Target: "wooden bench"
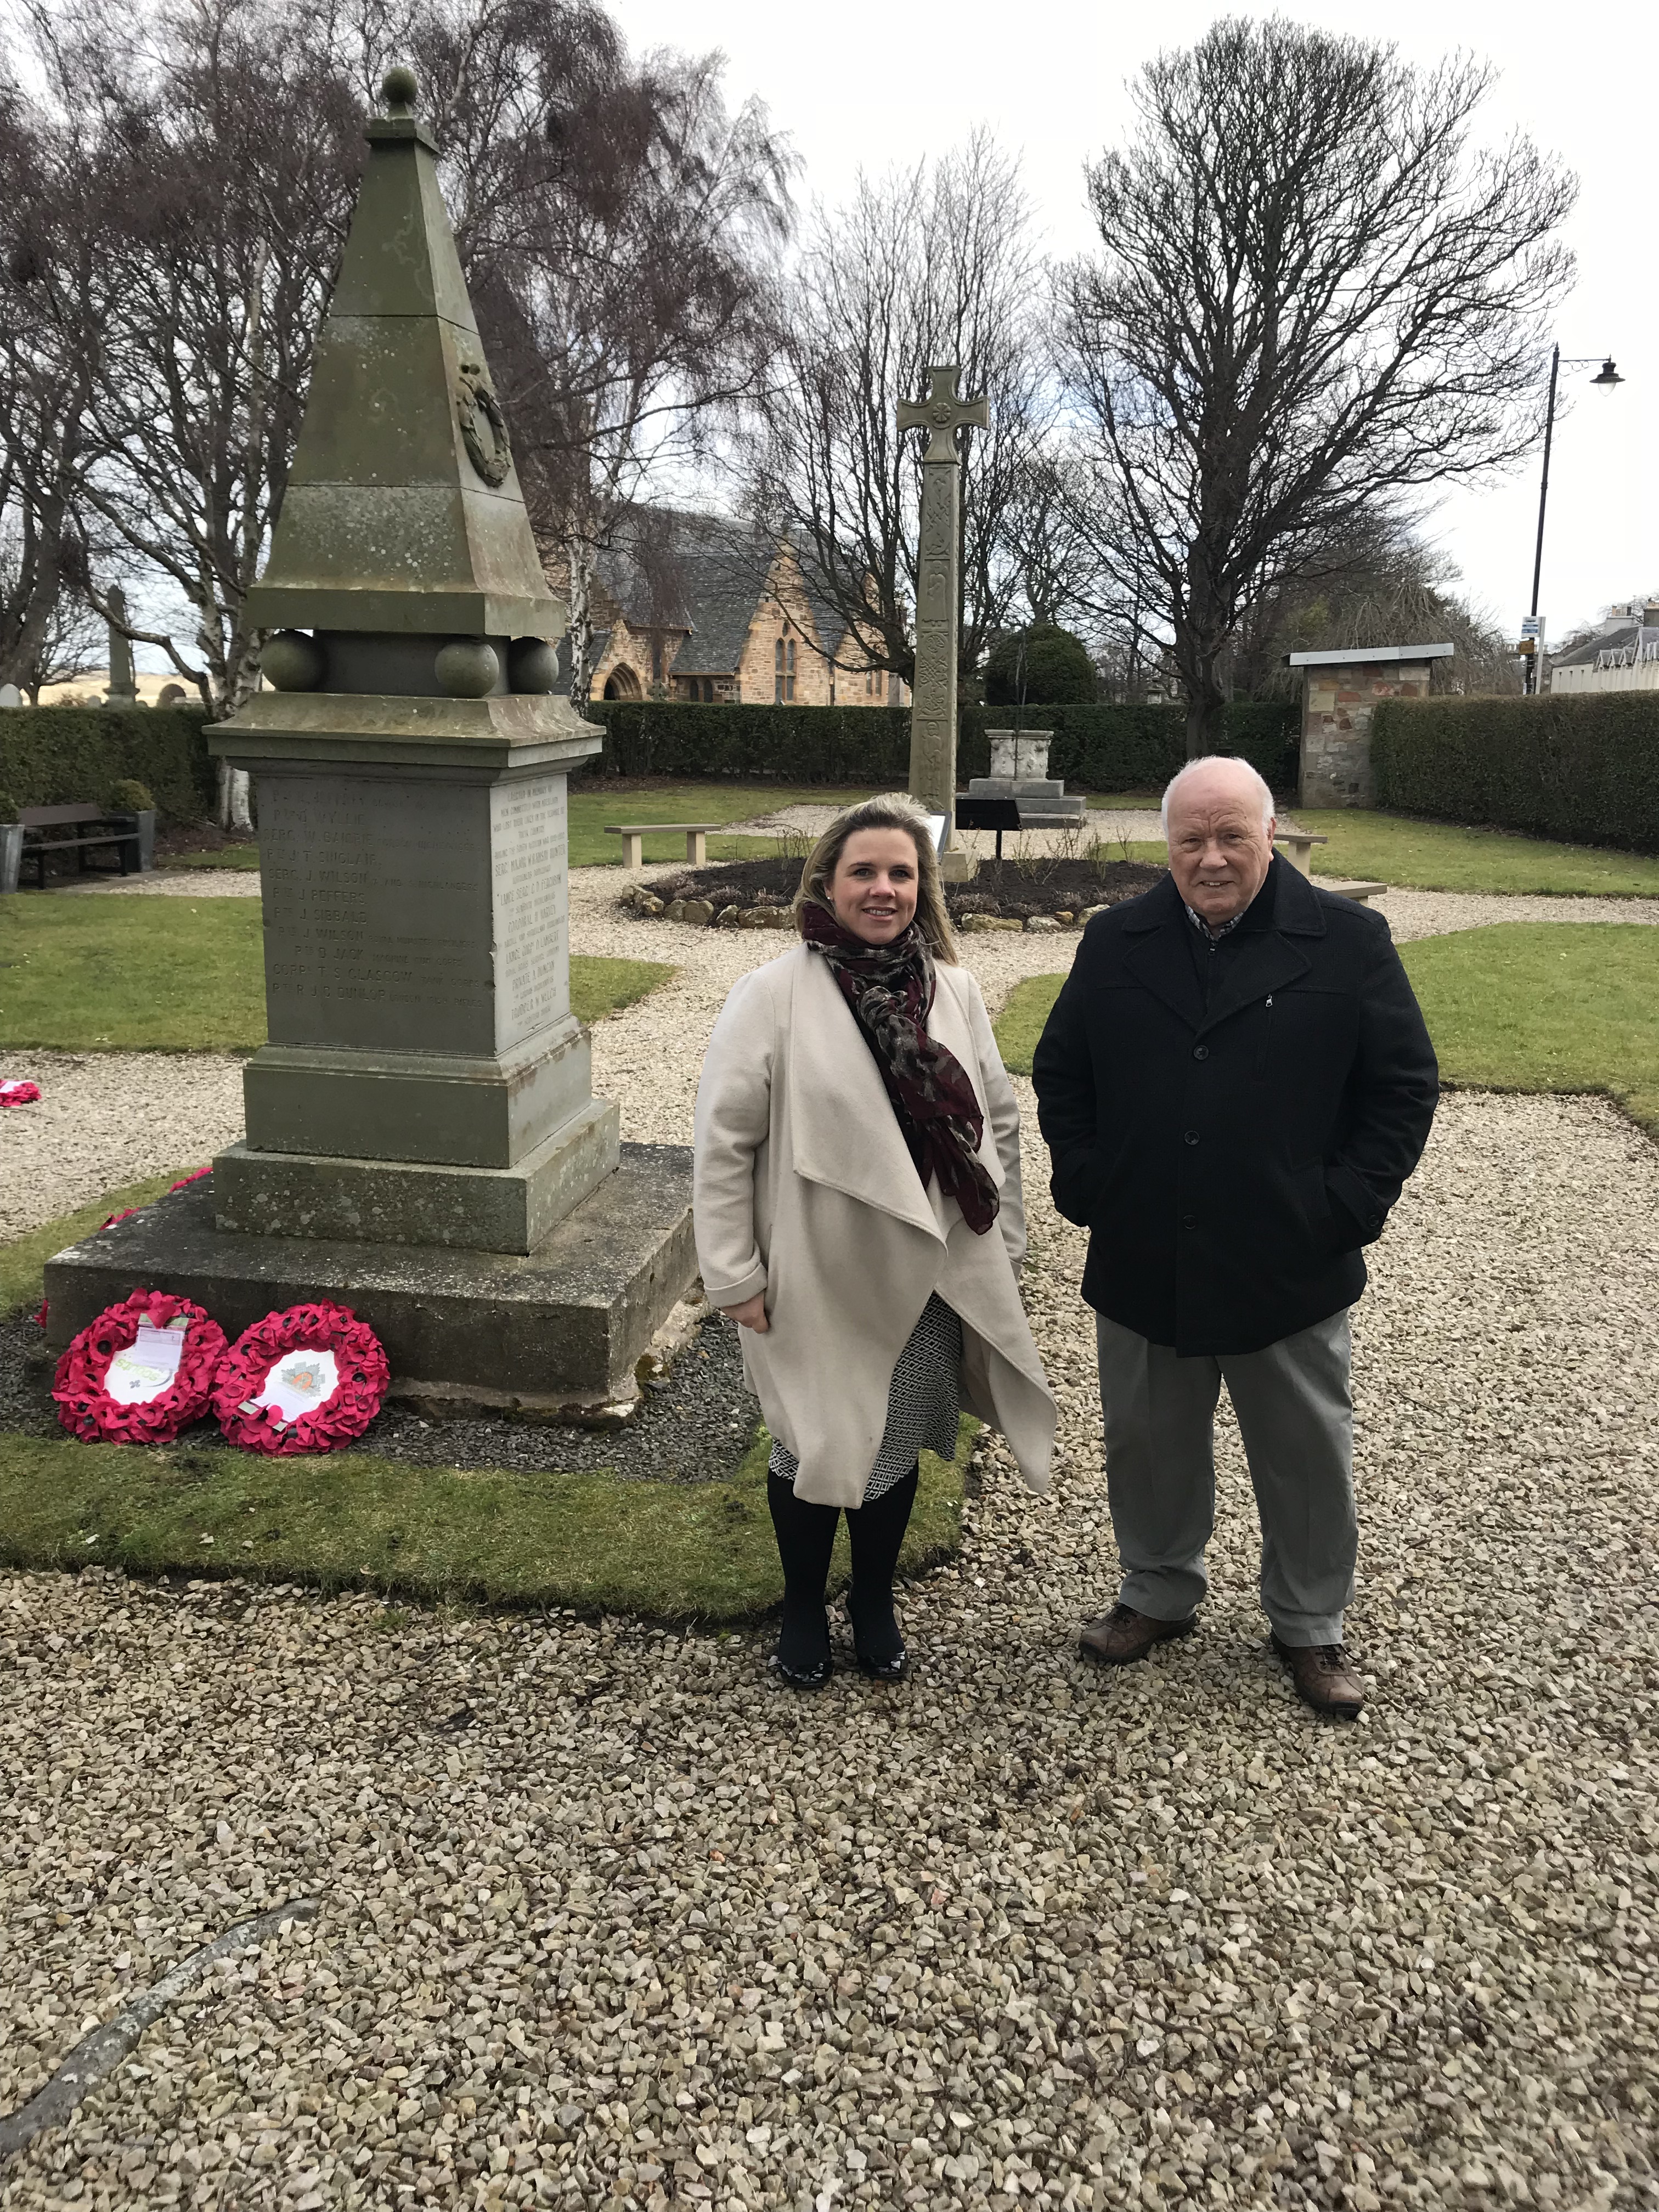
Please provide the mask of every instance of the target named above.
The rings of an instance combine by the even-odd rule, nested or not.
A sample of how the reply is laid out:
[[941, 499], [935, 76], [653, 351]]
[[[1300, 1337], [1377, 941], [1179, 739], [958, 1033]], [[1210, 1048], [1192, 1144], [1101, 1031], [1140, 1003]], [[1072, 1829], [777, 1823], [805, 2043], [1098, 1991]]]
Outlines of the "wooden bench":
[[18, 818], [25, 832], [19, 869], [33, 861], [37, 872], [37, 888], [45, 890], [46, 854], [59, 850], [76, 850], [78, 872], [112, 872], [103, 870], [88, 871], [88, 853], [94, 850], [113, 848], [122, 877], [132, 872], [139, 861], [138, 830], [123, 826], [125, 817], [113, 817], [94, 805], [70, 805], [21, 809]]
[[1329, 842], [1326, 835], [1282, 831], [1276, 832], [1274, 843], [1289, 848], [1287, 856], [1291, 865], [1306, 877], [1311, 874], [1311, 848], [1315, 844], [1322, 845]]
[[717, 823], [605, 825], [605, 834], [619, 835], [623, 840], [623, 867], [632, 870], [642, 866], [642, 838], [648, 835], [684, 835], [685, 839], [685, 859], [687, 865], [700, 866], [707, 864], [706, 836], [726, 826]]

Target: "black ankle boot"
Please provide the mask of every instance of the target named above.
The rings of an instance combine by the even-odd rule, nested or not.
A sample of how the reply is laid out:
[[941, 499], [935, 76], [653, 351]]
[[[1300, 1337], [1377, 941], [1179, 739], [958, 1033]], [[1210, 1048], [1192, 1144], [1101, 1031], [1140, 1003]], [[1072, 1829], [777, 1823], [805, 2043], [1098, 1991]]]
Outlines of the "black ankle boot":
[[768, 1476], [768, 1499], [785, 1579], [785, 1594], [779, 1640], [774, 1662], [783, 1679], [798, 1689], [820, 1689], [830, 1680], [832, 1667], [824, 1596], [839, 1510], [799, 1499], [790, 1481], [774, 1474]]
[[848, 1602], [860, 1669], [874, 1680], [897, 1681], [907, 1672], [908, 1655], [894, 1609], [892, 1584], [897, 1558], [916, 1494], [919, 1469], [914, 1469], [880, 1498], [848, 1514], [852, 1571]]

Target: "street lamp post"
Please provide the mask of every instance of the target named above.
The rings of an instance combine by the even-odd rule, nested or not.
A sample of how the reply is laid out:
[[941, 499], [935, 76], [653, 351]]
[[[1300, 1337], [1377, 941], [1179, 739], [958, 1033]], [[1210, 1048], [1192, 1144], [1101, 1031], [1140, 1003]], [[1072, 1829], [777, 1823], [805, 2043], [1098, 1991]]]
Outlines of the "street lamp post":
[[[1529, 696], [1537, 691], [1540, 653], [1537, 626], [1544, 532], [1559, 374], [1563, 361], [1558, 343], [1553, 347], [1547, 401], [1531, 598], [1528, 616], [1528, 641], [1532, 648], [1525, 660], [1524, 690]], [[1590, 380], [1593, 387], [1610, 390], [1623, 381], [1611, 356], [1602, 357], [1598, 374]], [[1595, 366], [1595, 357], [1569, 357], [1565, 364], [1569, 368]]]

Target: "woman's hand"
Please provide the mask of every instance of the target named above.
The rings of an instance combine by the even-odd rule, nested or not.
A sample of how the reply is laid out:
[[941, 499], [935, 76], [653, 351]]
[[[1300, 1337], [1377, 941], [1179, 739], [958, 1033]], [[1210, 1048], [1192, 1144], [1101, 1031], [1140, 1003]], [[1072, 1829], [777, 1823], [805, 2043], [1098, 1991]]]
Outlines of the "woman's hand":
[[758, 1334], [769, 1333], [769, 1323], [765, 1311], [763, 1293], [757, 1293], [742, 1304], [720, 1309], [726, 1316], [738, 1325]]

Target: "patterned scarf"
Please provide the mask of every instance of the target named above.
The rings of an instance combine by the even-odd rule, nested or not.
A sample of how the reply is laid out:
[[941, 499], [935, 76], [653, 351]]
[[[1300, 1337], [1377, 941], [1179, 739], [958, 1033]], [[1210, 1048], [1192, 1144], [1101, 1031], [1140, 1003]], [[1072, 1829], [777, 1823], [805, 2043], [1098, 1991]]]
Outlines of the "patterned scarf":
[[954, 1054], [928, 1035], [926, 1025], [936, 988], [933, 960], [922, 935], [914, 922], [889, 945], [869, 945], [847, 931], [827, 908], [810, 902], [802, 908], [802, 932], [810, 947], [824, 957], [872, 1053], [924, 1188], [936, 1174], [942, 1192], [956, 1199], [965, 1220], [975, 1234], [986, 1234], [1000, 1210], [997, 1187], [977, 1154], [984, 1121], [969, 1078]]

